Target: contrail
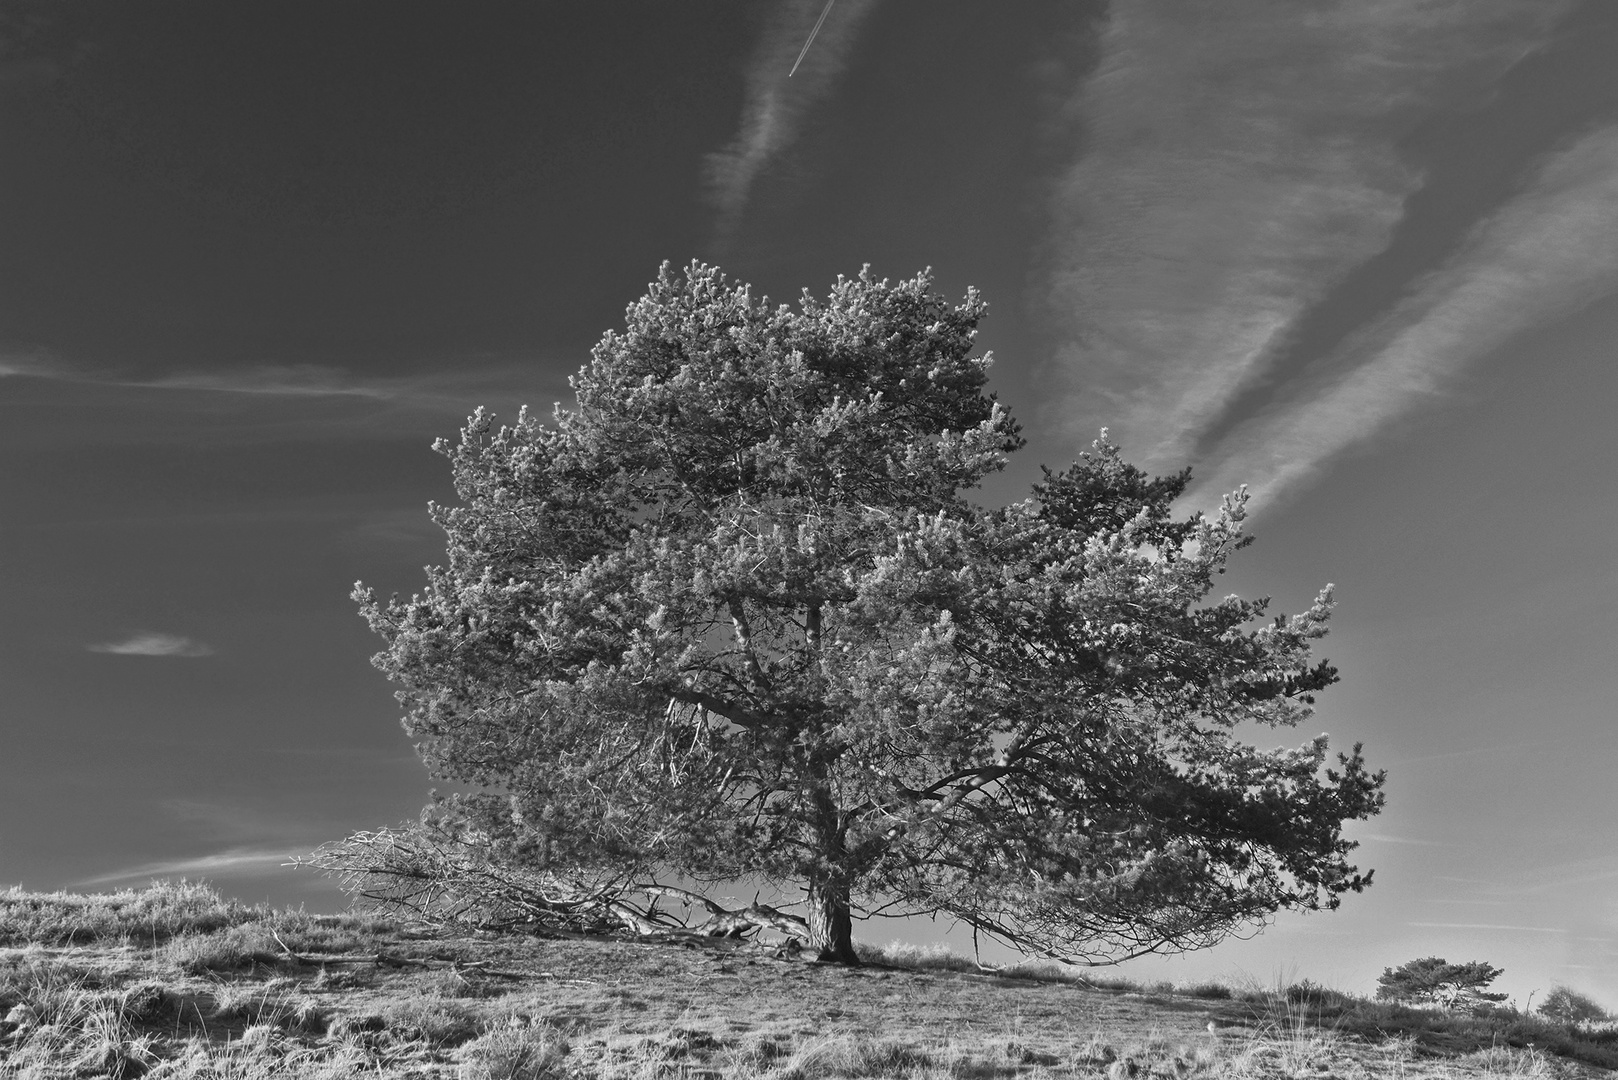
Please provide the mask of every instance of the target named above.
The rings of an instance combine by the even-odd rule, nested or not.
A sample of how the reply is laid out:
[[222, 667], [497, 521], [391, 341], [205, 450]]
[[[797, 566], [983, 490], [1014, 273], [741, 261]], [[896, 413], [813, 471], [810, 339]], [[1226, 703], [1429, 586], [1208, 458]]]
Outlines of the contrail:
[[[737, 133], [726, 148], [707, 156], [706, 169], [710, 199], [717, 209], [716, 241], [723, 244], [734, 232], [752, 196], [755, 184], [771, 163], [795, 141], [803, 118], [835, 85], [860, 26], [877, 0], [851, 0], [830, 20], [833, 3], [825, 3], [808, 39], [800, 48], [790, 74], [803, 74], [805, 79], [781, 80], [780, 70], [792, 55], [816, 0], [786, 0], [765, 27], [748, 68], [741, 120]], [[810, 45], [821, 37], [827, 38], [811, 55]]]
[[279, 872], [281, 867], [286, 865], [299, 848], [287, 849], [259, 849], [233, 848], [216, 854], [186, 859], [155, 862], [129, 867], [76, 882], [79, 887], [107, 884], [138, 879], [171, 877], [179, 875], [230, 873], [255, 875]]
[[1204, 503], [1217, 498], [1217, 492], [1247, 481], [1255, 495], [1273, 497], [1313, 476], [1324, 462], [1440, 393], [1461, 369], [1534, 326], [1571, 313], [1618, 288], [1618, 124], [1594, 131], [1546, 162], [1529, 188], [1479, 225], [1447, 264], [1415, 285], [1413, 294], [1388, 316], [1351, 339], [1323, 365], [1331, 373], [1270, 410], [1241, 425], [1215, 447], [1216, 466], [1198, 490]]
[[797, 70], [833, 7], [835, 0], [828, 1], [819, 18], [810, 33], [789, 74], [789, 78], [796, 74]]
[[1395, 140], [1442, 103], [1482, 97], [1501, 73], [1544, 40], [1568, 3], [1482, 0], [1461, 4], [1399, 0], [1355, 0], [1299, 6], [1291, 0], [1228, 0], [1215, 6], [1171, 0], [1114, 0], [1099, 41], [1100, 61], [1066, 107], [1080, 154], [1054, 188], [1047, 294], [1061, 337], [1053, 367], [1055, 419], [1081, 445], [1107, 425], [1134, 459], [1151, 468], [1178, 468], [1202, 434], [1219, 423], [1242, 391], [1264, 378], [1300, 318], [1346, 276], [1389, 245], [1422, 178], [1401, 156]]

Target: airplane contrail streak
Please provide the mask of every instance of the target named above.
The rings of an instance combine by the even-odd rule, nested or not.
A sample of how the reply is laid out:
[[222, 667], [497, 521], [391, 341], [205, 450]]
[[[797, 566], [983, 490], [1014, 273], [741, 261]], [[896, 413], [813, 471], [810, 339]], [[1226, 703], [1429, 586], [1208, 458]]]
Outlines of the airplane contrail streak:
[[829, 14], [836, 0], [828, 0], [826, 5], [806, 41], [789, 74], [789, 78], [793, 76], [803, 60]]

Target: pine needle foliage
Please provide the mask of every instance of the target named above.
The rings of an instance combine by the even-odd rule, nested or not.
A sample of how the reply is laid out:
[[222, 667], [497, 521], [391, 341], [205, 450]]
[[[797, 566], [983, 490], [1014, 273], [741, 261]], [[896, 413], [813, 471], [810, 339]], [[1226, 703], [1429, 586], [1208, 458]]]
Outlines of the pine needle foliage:
[[893, 284], [865, 272], [795, 306], [773, 306], [706, 265], [664, 270], [572, 382], [577, 402], [546, 423], [525, 412], [508, 427], [479, 410], [456, 442], [441, 441], [461, 502], [431, 511], [447, 536], [447, 558], [416, 596], [383, 600], [359, 585], [355, 597], [385, 646], [375, 663], [399, 685], [405, 723], [433, 774], [468, 788], [432, 813], [506, 859], [536, 868], [698, 881], [760, 880], [804, 890], [807, 940], [824, 958], [854, 963], [850, 915], [871, 909], [945, 914], [1033, 953], [1091, 962], [1208, 945], [1283, 908], [1330, 908], [1371, 881], [1350, 863], [1341, 825], [1379, 811], [1383, 776], [1367, 771], [1358, 747], [1329, 767], [1324, 735], [1294, 749], [1260, 750], [1240, 739], [1241, 728], [1297, 725], [1336, 671], [1310, 655], [1332, 608], [1329, 588], [1301, 615], [1267, 619], [1265, 601], [1207, 598], [1244, 536], [1245, 494], [1231, 496], [1216, 515], [1172, 516], [1190, 474], [1148, 478], [1104, 438], [1067, 470], [1047, 473], [1025, 502], [990, 510], [965, 496], [1023, 443], [1011, 414], [984, 390], [990, 359], [973, 351], [983, 300], [946, 301], [925, 274]]
[[1468, 1007], [1505, 1000], [1506, 994], [1484, 990], [1504, 971], [1481, 961], [1452, 964], [1440, 957], [1427, 957], [1410, 961], [1397, 968], [1386, 968], [1378, 981], [1377, 998], [1410, 1004], [1419, 1003], [1439, 1004], [1449, 1008]]

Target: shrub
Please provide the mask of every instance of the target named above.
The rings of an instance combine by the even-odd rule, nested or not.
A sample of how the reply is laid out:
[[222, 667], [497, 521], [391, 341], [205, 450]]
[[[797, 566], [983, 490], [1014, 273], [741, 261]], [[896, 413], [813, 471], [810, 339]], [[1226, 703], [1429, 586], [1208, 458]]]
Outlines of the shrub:
[[1233, 992], [1230, 987], [1220, 983], [1212, 982], [1204, 982], [1184, 985], [1176, 991], [1181, 995], [1200, 999], [1215, 1000], [1230, 1000], [1233, 996]]
[[1076, 981], [1086, 988], [1117, 993], [1144, 993], [1144, 988], [1133, 979], [1119, 975], [1093, 975], [1086, 972], [1077, 976]]
[[1313, 1006], [1317, 1009], [1328, 1008], [1340, 1008], [1349, 1000], [1347, 995], [1306, 979], [1287, 987], [1284, 997], [1290, 1004], [1305, 1004]]

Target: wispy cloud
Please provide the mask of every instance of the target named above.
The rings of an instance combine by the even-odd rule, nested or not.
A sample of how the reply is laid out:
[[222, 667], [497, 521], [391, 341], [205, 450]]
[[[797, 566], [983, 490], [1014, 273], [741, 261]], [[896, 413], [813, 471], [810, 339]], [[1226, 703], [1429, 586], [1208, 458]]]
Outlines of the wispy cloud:
[[126, 881], [179, 876], [225, 873], [269, 873], [277, 871], [291, 860], [301, 850], [296, 848], [263, 849], [251, 848], [232, 848], [224, 851], [196, 857], [150, 862], [100, 875], [75, 883], [76, 887], [96, 886]]
[[1438, 841], [1415, 839], [1380, 833], [1364, 833], [1356, 835], [1353, 839], [1364, 841], [1372, 841], [1402, 845], [1408, 845], [1438, 847], [1451, 846]]
[[263, 366], [169, 373], [155, 376], [140, 376], [64, 363], [42, 355], [11, 355], [0, 357], [0, 377], [17, 377], [137, 389], [183, 391], [219, 394], [242, 394], [298, 398], [325, 397], [357, 397], [388, 401], [406, 396], [420, 380], [407, 377], [360, 380], [341, 370], [317, 365]]
[[1408, 922], [1409, 926], [1425, 928], [1512, 931], [1544, 933], [1568, 933], [1568, 927], [1549, 927], [1509, 924], [1458, 923], [1450, 922]]
[[1260, 378], [1299, 317], [1347, 273], [1387, 246], [1420, 177], [1400, 161], [1393, 143], [1415, 118], [1439, 101], [1474, 94], [1541, 39], [1567, 4], [1485, 0], [1469, 4], [1384, 0], [1300, 7], [1289, 0], [1234, 0], [1211, 7], [1173, 0], [1115, 0], [1102, 36], [1100, 64], [1068, 105], [1080, 155], [1055, 189], [1050, 298], [1065, 336], [1056, 374], [1066, 383], [1056, 405], [1071, 437], [1087, 441], [1105, 423], [1148, 465], [1175, 467], [1241, 391]]
[[1512, 752], [1534, 752], [1545, 748], [1542, 742], [1523, 741], [1523, 742], [1469, 748], [1423, 755], [1388, 762], [1386, 767], [1394, 768], [1493, 753]]
[[88, 645], [87, 650], [92, 652], [131, 656], [166, 657], [200, 657], [212, 655], [214, 650], [204, 643], [181, 636], [155, 632], [139, 632], [123, 641]]
[[365, 383], [354, 380], [335, 370], [313, 366], [261, 367], [239, 372], [200, 372], [175, 374], [130, 384], [157, 389], [188, 390], [295, 397], [361, 397], [385, 400], [395, 399], [401, 391], [397, 382]]
[[722, 241], [732, 234], [762, 173], [796, 139], [806, 113], [827, 95], [846, 66], [847, 55], [860, 27], [876, 0], [843, 0], [836, 4], [792, 78], [787, 75], [825, 6], [820, 0], [784, 0], [768, 18], [747, 72], [741, 122], [736, 136], [724, 150], [711, 154], [707, 160], [709, 191], [719, 212], [718, 231]]
[[[1522, 904], [1542, 912], [1549, 898], [1566, 899], [1592, 895], [1589, 886], [1602, 886], [1618, 881], [1618, 856], [1603, 854], [1584, 858], [1536, 864], [1529, 860], [1489, 881], [1431, 874], [1430, 880], [1452, 882], [1469, 887], [1471, 894], [1486, 899], [1497, 899], [1507, 903]], [[1618, 908], [1615, 908], [1614, 925], [1618, 925]], [[1599, 889], [1593, 895], [1604, 895]]]
[[1590, 859], [1579, 860], [1558, 866], [1548, 868], [1526, 883], [1522, 891], [1537, 894], [1562, 892], [1576, 887], [1618, 882], [1618, 857], [1603, 856]]
[[1309, 477], [1327, 460], [1443, 390], [1458, 371], [1531, 327], [1578, 309], [1618, 287], [1618, 125], [1591, 132], [1571, 147], [1553, 156], [1526, 190], [1478, 226], [1446, 265], [1415, 286], [1411, 295], [1384, 319], [1345, 344], [1328, 369], [1347, 373], [1313, 387], [1236, 429], [1218, 449], [1220, 459], [1203, 490], [1221, 491], [1247, 480], [1256, 495], [1272, 497]]
[[[144, 442], [212, 437], [238, 442], [300, 438], [339, 438], [406, 434], [449, 434], [479, 405], [509, 417], [519, 405], [528, 404], [544, 415], [553, 402], [571, 397], [559, 365], [494, 359], [483, 362], [447, 361], [440, 370], [392, 374], [358, 373], [315, 365], [233, 367], [223, 363], [213, 368], [153, 373], [91, 367], [40, 355], [0, 355], [0, 375], [75, 388], [94, 401], [116, 400], [120, 407], [102, 422], [76, 433], [75, 438], [114, 441], [132, 437]], [[169, 413], [184, 417], [184, 423], [154, 423], [153, 413]]]
[[39, 356], [32, 355], [11, 354], [0, 356], [0, 378], [15, 377], [53, 377], [53, 366]]

